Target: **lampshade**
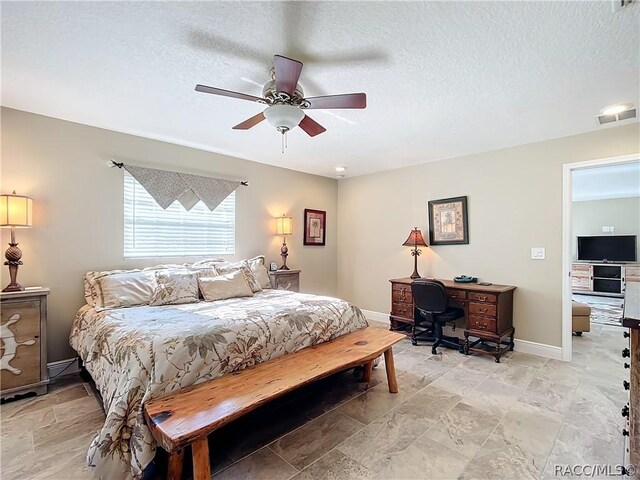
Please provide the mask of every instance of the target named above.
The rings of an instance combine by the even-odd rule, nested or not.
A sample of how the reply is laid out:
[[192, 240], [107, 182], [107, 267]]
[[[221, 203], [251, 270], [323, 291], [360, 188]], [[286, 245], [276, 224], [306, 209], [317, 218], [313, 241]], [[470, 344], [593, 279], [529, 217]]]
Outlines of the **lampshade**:
[[290, 130], [298, 125], [305, 116], [304, 112], [300, 108], [289, 105], [271, 105], [263, 112], [266, 118], [272, 126], [276, 127], [280, 131], [285, 131]]
[[276, 217], [276, 235], [292, 235], [292, 218], [283, 215], [282, 217]]
[[410, 247], [422, 246], [426, 247], [428, 246], [424, 240], [421, 232], [416, 226], [411, 232], [408, 238], [403, 244], [403, 246], [412, 246]]
[[13, 194], [4, 194], [0, 195], [0, 227], [31, 227], [33, 223], [33, 218], [32, 214], [33, 206], [33, 199], [27, 196], [17, 195], [14, 190]]

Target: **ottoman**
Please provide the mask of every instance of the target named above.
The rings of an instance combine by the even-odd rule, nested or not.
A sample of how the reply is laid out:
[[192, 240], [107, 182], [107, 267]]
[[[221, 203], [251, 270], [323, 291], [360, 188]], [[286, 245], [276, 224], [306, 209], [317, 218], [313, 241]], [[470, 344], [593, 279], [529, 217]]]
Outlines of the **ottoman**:
[[581, 336], [583, 332], [590, 332], [590, 323], [591, 307], [585, 304], [580, 303], [572, 300], [572, 330], [576, 335]]

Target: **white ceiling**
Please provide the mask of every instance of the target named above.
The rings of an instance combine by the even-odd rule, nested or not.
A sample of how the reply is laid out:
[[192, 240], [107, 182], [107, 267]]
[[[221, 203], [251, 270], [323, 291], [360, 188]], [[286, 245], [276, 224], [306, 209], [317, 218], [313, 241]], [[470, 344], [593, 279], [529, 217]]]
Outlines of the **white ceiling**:
[[573, 171], [573, 184], [572, 195], [574, 201], [584, 201], [617, 198], [637, 197], [640, 196], [640, 160], [628, 163], [581, 169]]
[[[346, 165], [351, 176], [601, 129], [594, 117], [603, 106], [621, 102], [639, 103], [639, 76], [640, 7], [637, 3], [613, 14], [610, 1], [592, 2], [398, 2], [356, 3], [266, 2], [2, 2], [2, 105], [114, 130], [156, 138], [316, 174], [334, 176], [335, 165]], [[280, 135], [265, 121], [249, 131], [232, 131], [231, 127], [263, 109], [259, 104], [193, 92], [196, 82], [260, 96], [275, 54], [290, 56], [305, 62], [300, 82], [308, 96], [364, 91], [369, 95], [367, 110], [314, 111], [311, 115], [329, 131], [312, 139], [298, 129], [290, 133], [286, 154], [280, 154]]]

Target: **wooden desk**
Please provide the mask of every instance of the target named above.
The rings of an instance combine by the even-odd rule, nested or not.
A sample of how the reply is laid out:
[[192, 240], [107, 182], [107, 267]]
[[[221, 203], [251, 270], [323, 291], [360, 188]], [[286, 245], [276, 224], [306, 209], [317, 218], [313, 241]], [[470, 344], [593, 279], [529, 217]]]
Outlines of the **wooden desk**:
[[[636, 268], [631, 272], [627, 272], [626, 285], [624, 301], [623, 326], [629, 328], [630, 343], [628, 353], [630, 360], [630, 381], [628, 418], [629, 422], [629, 440], [630, 464], [640, 467], [640, 268]], [[623, 357], [627, 356], [627, 352], [623, 350]]]
[[[513, 350], [513, 340], [515, 330], [513, 326], [513, 294], [516, 287], [507, 285], [496, 285], [484, 286], [473, 283], [457, 283], [449, 280], [437, 279], [444, 284], [448, 295], [459, 303], [465, 311], [465, 325], [463, 350], [465, 354], [472, 352], [493, 355], [497, 363], [507, 349]], [[391, 297], [390, 330], [397, 330], [405, 329], [414, 324], [414, 310], [415, 306], [411, 290], [412, 278], [405, 278], [391, 279]], [[505, 347], [504, 337], [510, 337]]]

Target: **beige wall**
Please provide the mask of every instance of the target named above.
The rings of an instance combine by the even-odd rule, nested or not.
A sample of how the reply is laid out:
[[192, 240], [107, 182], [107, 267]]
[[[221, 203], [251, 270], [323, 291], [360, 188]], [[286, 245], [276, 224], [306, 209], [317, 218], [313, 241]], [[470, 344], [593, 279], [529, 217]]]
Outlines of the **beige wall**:
[[[68, 344], [69, 329], [75, 313], [83, 303], [82, 275], [89, 270], [131, 268], [174, 261], [183, 262], [192, 259], [123, 260], [123, 188], [122, 171], [106, 167], [109, 158], [114, 158], [134, 164], [250, 181], [250, 188], [240, 187], [236, 199], [236, 259], [265, 253], [268, 260], [280, 262], [279, 251], [281, 239], [273, 235], [275, 227], [272, 217], [287, 213], [294, 218], [294, 235], [289, 241], [289, 266], [302, 269], [301, 290], [310, 292], [335, 295], [336, 290], [337, 202], [337, 181], [330, 179], [175, 145], [2, 108], [2, 147], [1, 184], [2, 192], [15, 191], [33, 196], [35, 205], [34, 228], [18, 230], [17, 238], [23, 251], [24, 266], [19, 270], [19, 282], [25, 286], [39, 285], [51, 287], [48, 329], [50, 362], [74, 356]], [[302, 245], [303, 208], [327, 210], [327, 247], [306, 247]], [[1, 285], [8, 283], [8, 268], [2, 267]], [[2, 229], [2, 245], [8, 243], [8, 230]], [[290, 149], [288, 155], [296, 154]]]
[[[556, 346], [561, 346], [561, 284], [562, 202], [562, 164], [634, 153], [640, 151], [638, 123], [586, 134], [353, 178], [340, 181], [338, 192], [339, 219], [338, 226], [338, 294], [364, 309], [387, 313], [390, 308], [390, 278], [408, 276], [412, 271], [412, 259], [409, 248], [401, 246], [414, 225], [428, 233], [427, 202], [431, 199], [468, 195], [470, 245], [440, 246], [424, 249], [419, 261], [419, 272], [424, 276], [450, 278], [458, 274], [470, 274], [490, 282], [516, 285], [515, 318], [516, 338]], [[530, 260], [530, 247], [546, 247], [546, 260]]]
[[573, 258], [576, 258], [577, 243], [574, 239], [578, 236], [599, 235], [609, 235], [602, 232], [602, 226], [614, 226], [616, 235], [640, 235], [640, 197], [630, 197], [626, 198], [605, 199], [588, 201], [573, 201]]

